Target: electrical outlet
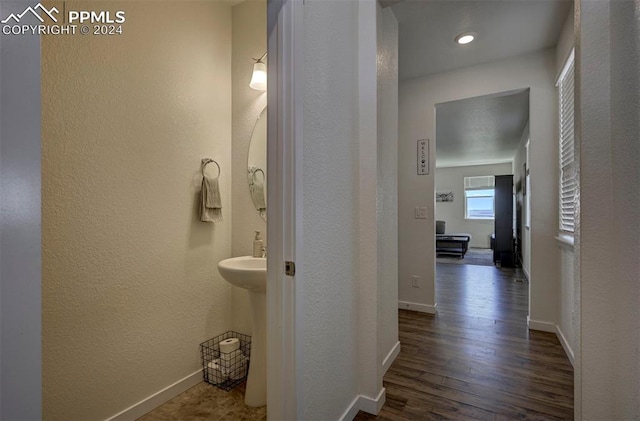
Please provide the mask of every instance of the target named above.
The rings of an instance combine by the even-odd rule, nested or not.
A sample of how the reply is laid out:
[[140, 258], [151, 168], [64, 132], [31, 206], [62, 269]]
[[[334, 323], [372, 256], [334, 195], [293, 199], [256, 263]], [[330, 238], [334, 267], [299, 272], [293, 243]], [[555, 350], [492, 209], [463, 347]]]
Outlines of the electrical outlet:
[[427, 208], [425, 207], [416, 207], [415, 210], [415, 219], [427, 219]]
[[419, 288], [420, 281], [420, 277], [418, 276], [412, 276], [411, 279], [412, 283], [412, 287], [415, 288]]

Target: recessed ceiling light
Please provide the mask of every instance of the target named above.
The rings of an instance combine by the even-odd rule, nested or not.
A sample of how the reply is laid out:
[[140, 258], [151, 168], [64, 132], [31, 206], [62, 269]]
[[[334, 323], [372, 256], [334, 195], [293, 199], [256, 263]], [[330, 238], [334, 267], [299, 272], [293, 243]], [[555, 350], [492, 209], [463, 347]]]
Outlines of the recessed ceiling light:
[[456, 43], [463, 45], [472, 42], [475, 38], [476, 34], [469, 32], [465, 33], [463, 33], [459, 35], [455, 38]]

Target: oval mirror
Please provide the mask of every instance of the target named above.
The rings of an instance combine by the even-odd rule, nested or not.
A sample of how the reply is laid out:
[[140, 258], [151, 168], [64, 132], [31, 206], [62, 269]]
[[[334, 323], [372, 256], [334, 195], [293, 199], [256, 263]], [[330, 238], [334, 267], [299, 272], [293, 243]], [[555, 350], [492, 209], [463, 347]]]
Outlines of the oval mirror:
[[265, 107], [259, 116], [255, 125], [250, 142], [247, 164], [248, 168], [248, 177], [249, 191], [255, 208], [263, 219], [266, 221], [266, 211], [267, 183], [266, 185], [267, 161], [266, 157], [267, 151], [267, 108]]

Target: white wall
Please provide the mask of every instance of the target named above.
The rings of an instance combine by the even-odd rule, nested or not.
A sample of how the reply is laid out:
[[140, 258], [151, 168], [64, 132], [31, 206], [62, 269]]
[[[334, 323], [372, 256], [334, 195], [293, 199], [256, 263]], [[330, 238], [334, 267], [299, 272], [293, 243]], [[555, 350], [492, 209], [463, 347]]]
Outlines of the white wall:
[[304, 47], [305, 61], [303, 149], [303, 227], [304, 249], [296, 281], [304, 284], [303, 359], [300, 392], [303, 397], [299, 413], [300, 419], [338, 419], [358, 394], [358, 276], [359, 243], [358, 196], [358, 145], [359, 112], [358, 103], [358, 2], [307, 0], [304, 7]]
[[[557, 228], [557, 133], [557, 110], [554, 84], [555, 62], [555, 48], [544, 51], [402, 82], [400, 86], [399, 107], [399, 301], [417, 303], [413, 308], [433, 312], [435, 303], [434, 286], [434, 219], [434, 170], [427, 176], [416, 176], [416, 140], [426, 138], [431, 138], [431, 169], [435, 163], [435, 104], [442, 102], [530, 87], [530, 108], [532, 203], [531, 234], [532, 232], [530, 299], [530, 317], [538, 327], [554, 328], [557, 314], [557, 303], [547, 297], [557, 296], [558, 259], [555, 238]], [[417, 205], [429, 208], [429, 220], [414, 219], [414, 209]], [[412, 288], [410, 278], [413, 274], [422, 277], [421, 288]]]
[[464, 177], [492, 175], [501, 175], [512, 174], [512, 163], [507, 163], [498, 164], [454, 167], [437, 168], [435, 172], [435, 192], [454, 192], [454, 202], [436, 202], [436, 220], [442, 220], [446, 222], [446, 233], [467, 233], [471, 235], [470, 247], [490, 248], [490, 236], [494, 231], [494, 220], [475, 220], [465, 219]]
[[374, 400], [382, 388], [377, 355], [379, 339], [377, 327], [378, 314], [377, 313], [379, 290], [378, 270], [383, 263], [384, 256], [379, 256], [378, 208], [379, 204], [378, 191], [378, 178], [380, 170], [378, 152], [377, 98], [378, 78], [376, 62], [377, 58], [377, 1], [366, 0], [358, 3], [358, 119], [358, 217], [358, 295], [357, 299], [358, 319], [357, 353], [358, 357], [358, 393]]
[[390, 10], [381, 10], [376, 1], [367, 0], [355, 2], [309, 0], [304, 4], [305, 43], [304, 125], [303, 142], [304, 194], [303, 201], [304, 251], [295, 280], [304, 284], [304, 326], [301, 401], [298, 419], [352, 419], [359, 410], [376, 414], [386, 399], [382, 382], [384, 361], [391, 362], [395, 356], [391, 351], [399, 350], [397, 331], [397, 248], [396, 239], [397, 185], [397, 21]]
[[526, 161], [526, 144], [529, 139], [529, 123], [528, 121], [521, 136], [520, 142], [513, 161], [514, 185], [520, 184], [520, 189], [516, 189], [516, 205], [521, 208], [520, 223], [521, 228], [520, 251], [522, 259], [522, 268], [528, 278], [530, 270], [530, 254], [531, 240], [530, 229], [526, 227], [527, 213], [526, 198], [524, 194], [526, 179], [523, 172], [523, 168]]
[[559, 306], [557, 326], [559, 338], [571, 363], [575, 365], [575, 350], [579, 345], [576, 329], [579, 309], [579, 296], [575, 280], [574, 265], [574, 249], [572, 245], [559, 242], [560, 270], [560, 281], [558, 295]]
[[637, 181], [640, 177], [639, 111], [640, 107], [640, 23], [638, 16], [640, 1], [588, 1], [578, 1], [576, 21], [577, 86], [578, 90], [576, 115], [580, 158], [580, 202], [576, 240], [577, 270], [580, 282], [580, 348], [576, 354], [576, 419], [640, 419], [640, 335], [640, 278], [640, 194]]
[[385, 399], [382, 383], [384, 361], [391, 362], [398, 347], [397, 324], [397, 230], [396, 226], [397, 198], [397, 21], [390, 10], [381, 10], [376, 1], [312, 1], [305, 2], [305, 64], [303, 156], [304, 178], [303, 221], [304, 254], [296, 280], [304, 284], [304, 316], [302, 404], [299, 413], [300, 419], [351, 419], [360, 410], [376, 414]]
[[[119, 37], [50, 36], [42, 38], [42, 81], [43, 337], [43, 410], [45, 420], [104, 419], [193, 373], [197, 382], [200, 368], [199, 343], [231, 328], [231, 286], [218, 275], [216, 262], [231, 255], [231, 6], [223, 2], [159, 2], [150, 7], [145, 3], [126, 3], [126, 27]], [[202, 157], [211, 157], [219, 161], [224, 222], [213, 224], [201, 223], [196, 216]], [[92, 10], [93, 1], [73, 6]]]
[[[397, 200], [398, 144], [398, 23], [390, 8], [381, 9], [378, 4], [377, 15], [377, 82], [378, 120], [377, 161], [378, 168], [377, 185], [378, 272], [378, 309], [377, 313], [378, 345], [378, 366], [381, 367], [390, 353], [398, 343], [398, 314], [397, 307], [398, 285], [398, 204]], [[379, 370], [379, 381], [382, 386], [383, 370]], [[385, 362], [390, 365], [391, 357]]]
[[556, 48], [556, 81], [559, 76], [569, 55], [575, 44], [574, 23], [575, 23], [573, 7], [569, 12], [560, 34]]
[[[0, 199], [1, 206], [0, 229], [0, 420], [36, 420], [42, 417], [41, 361], [41, 266], [40, 135], [40, 36], [24, 35], [2, 35], [0, 54], [0, 107], [2, 111], [0, 125]], [[0, 16], [5, 17], [12, 13], [21, 13], [30, 3], [23, 1], [15, 2], [1, 1], [0, 6]], [[25, 18], [24, 23], [37, 24], [36, 18]]]
[[[255, 230], [261, 231], [266, 246], [266, 222], [259, 216], [250, 197], [247, 178], [247, 160], [252, 132], [258, 117], [266, 105], [267, 93], [249, 88], [253, 67], [253, 57], [260, 58], [267, 49], [266, 40], [266, 1], [252, 1], [243, 1], [232, 8], [232, 143], [232, 166], [233, 170], [232, 191], [233, 216], [232, 227], [232, 243], [231, 252], [233, 256], [251, 255]], [[246, 334], [251, 334], [251, 321], [248, 294], [246, 290], [233, 287], [233, 329]]]
[[[612, 204], [615, 217], [612, 230], [608, 233], [612, 242], [611, 250], [618, 250], [614, 257], [610, 278], [617, 286], [609, 291], [613, 293], [612, 301], [615, 305], [614, 315], [617, 322], [614, 328], [616, 347], [615, 357], [617, 362], [615, 371], [609, 375], [615, 380], [613, 390], [615, 413], [621, 418], [640, 418], [640, 355], [640, 259], [640, 186], [631, 180], [640, 181], [640, 73], [640, 0], [611, 2], [610, 28], [611, 40], [610, 48], [611, 76], [610, 94], [611, 102], [611, 141], [612, 167], [608, 168], [612, 175]], [[581, 191], [590, 195], [601, 186], [600, 181], [592, 179]], [[586, 227], [583, 238], [587, 239], [595, 221], [591, 220]], [[590, 155], [592, 149], [587, 149], [585, 159], [597, 159], [597, 155]], [[584, 142], [594, 141], [585, 133]], [[585, 200], [585, 206], [592, 203]], [[600, 160], [596, 165], [604, 164]]]

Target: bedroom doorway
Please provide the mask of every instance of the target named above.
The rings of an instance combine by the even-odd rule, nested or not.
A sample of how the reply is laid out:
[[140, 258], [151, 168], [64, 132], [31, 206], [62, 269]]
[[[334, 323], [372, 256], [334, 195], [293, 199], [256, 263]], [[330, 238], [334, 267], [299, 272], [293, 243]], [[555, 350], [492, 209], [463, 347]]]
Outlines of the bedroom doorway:
[[[529, 88], [525, 88], [436, 104], [436, 162], [435, 179], [436, 277], [441, 264], [516, 267], [522, 259], [518, 255], [524, 249], [522, 227], [526, 216], [522, 214], [525, 190], [523, 165], [526, 161], [526, 147], [529, 137]], [[507, 228], [496, 230], [496, 226]]]

